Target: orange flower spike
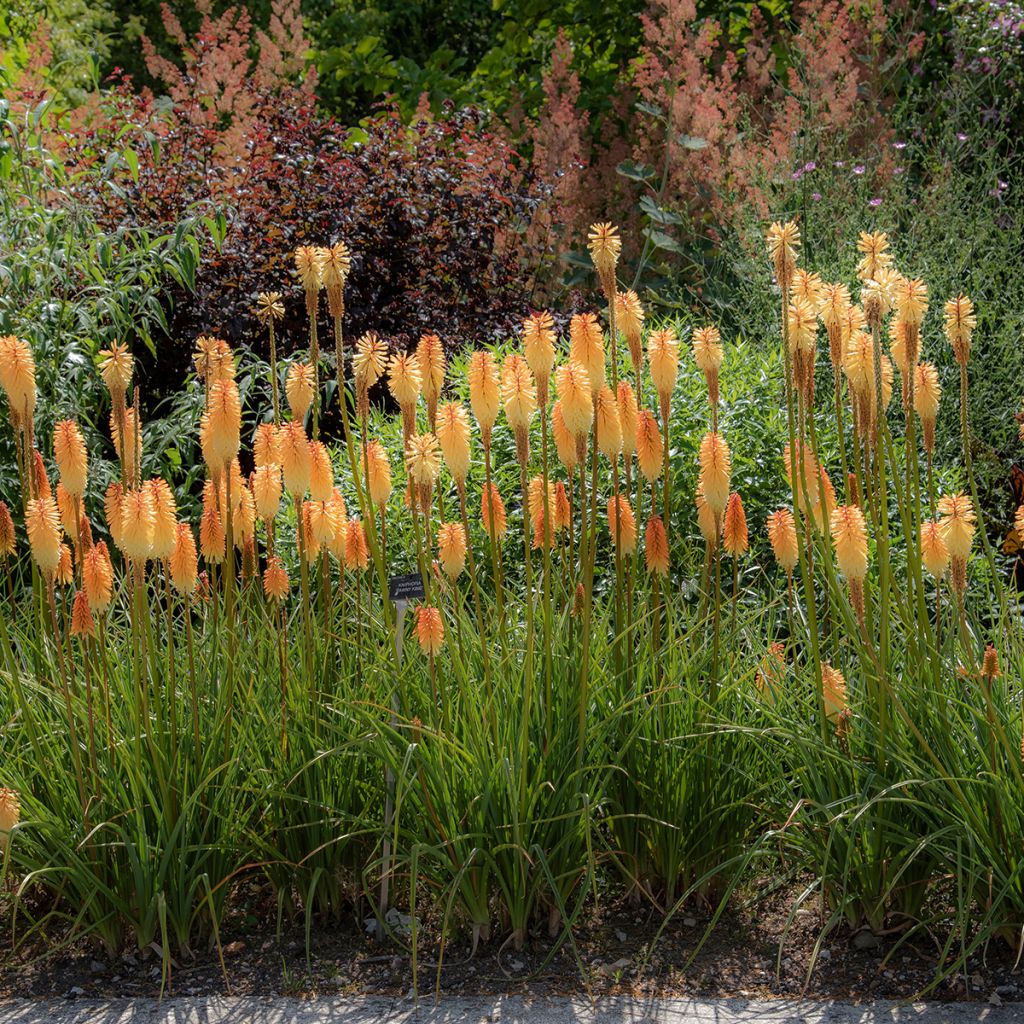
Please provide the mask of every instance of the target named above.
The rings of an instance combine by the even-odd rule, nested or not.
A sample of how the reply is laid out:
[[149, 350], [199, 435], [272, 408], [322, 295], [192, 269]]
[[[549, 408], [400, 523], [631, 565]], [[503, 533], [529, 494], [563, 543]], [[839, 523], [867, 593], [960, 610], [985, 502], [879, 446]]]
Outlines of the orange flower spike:
[[72, 420], [61, 420], [54, 427], [54, 454], [60, 476], [60, 480], [68, 494], [72, 496], [79, 496], [83, 494], [86, 486], [88, 469], [88, 454], [79, 426]]
[[645, 534], [645, 562], [648, 573], [665, 577], [669, 568], [669, 551], [667, 537], [662, 519], [658, 516], [653, 516], [648, 521]]
[[430, 657], [435, 657], [440, 651], [443, 645], [444, 637], [444, 627], [439, 609], [429, 605], [421, 605], [416, 610], [416, 628], [418, 641], [424, 654]]
[[733, 492], [730, 496], [725, 515], [723, 531], [723, 546], [726, 553], [735, 558], [739, 558], [747, 552], [749, 545], [748, 528], [741, 498], [738, 492]]

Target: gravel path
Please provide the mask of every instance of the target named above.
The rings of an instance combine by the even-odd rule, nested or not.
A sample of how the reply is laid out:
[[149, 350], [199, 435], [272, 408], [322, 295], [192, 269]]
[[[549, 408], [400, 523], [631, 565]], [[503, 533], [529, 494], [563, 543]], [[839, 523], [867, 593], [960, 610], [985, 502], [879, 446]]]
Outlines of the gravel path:
[[12, 1000], [0, 1002], [1, 1024], [320, 1024], [325, 1021], [352, 1024], [601, 1024], [825, 1024], [1000, 1024], [1024, 1021], [1024, 1003], [1009, 1003], [999, 1006], [978, 1003], [908, 1004], [880, 1001], [858, 1005], [836, 1002], [726, 999], [714, 1000], [603, 998], [594, 1006], [583, 1000], [557, 999], [524, 1000], [518, 997], [445, 999], [436, 1007], [430, 999], [422, 1001], [418, 1009], [411, 1002], [375, 997], [301, 999], [250, 997], [212, 997], [97, 1001], [87, 1000], [38, 1001]]

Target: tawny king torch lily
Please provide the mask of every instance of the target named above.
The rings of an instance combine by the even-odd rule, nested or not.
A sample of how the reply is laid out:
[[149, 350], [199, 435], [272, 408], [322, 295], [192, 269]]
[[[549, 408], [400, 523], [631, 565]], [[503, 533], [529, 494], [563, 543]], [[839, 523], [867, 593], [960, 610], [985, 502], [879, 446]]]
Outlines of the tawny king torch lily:
[[415, 357], [422, 384], [422, 393], [427, 406], [428, 421], [431, 431], [436, 431], [436, 421], [437, 405], [444, 381], [446, 364], [443, 347], [438, 335], [429, 333], [421, 336], [417, 345]]
[[527, 363], [537, 382], [538, 403], [542, 409], [547, 406], [549, 381], [555, 360], [555, 346], [556, 338], [553, 319], [548, 311], [540, 311], [531, 314], [524, 319], [522, 327], [523, 353]]
[[645, 316], [642, 303], [634, 290], [616, 293], [615, 302], [616, 325], [626, 339], [635, 376], [639, 384], [643, 358], [642, 333]]
[[0, 563], [6, 562], [8, 558], [16, 554], [17, 548], [17, 543], [15, 529], [9, 506], [4, 502], [0, 500]]
[[524, 473], [529, 457], [529, 425], [538, 408], [536, 388], [528, 366], [523, 358], [517, 354], [507, 356], [502, 369], [502, 399], [507, 419], [515, 437], [517, 458]]
[[833, 512], [830, 521], [834, 551], [839, 569], [848, 581], [851, 601], [862, 627], [865, 628], [865, 615], [863, 582], [867, 574], [868, 562], [867, 532], [863, 513], [857, 505], [838, 506]]
[[788, 293], [796, 266], [796, 253], [800, 243], [800, 232], [795, 222], [790, 221], [785, 223], [773, 222], [766, 235], [766, 244], [772, 263], [776, 279], [785, 296]]
[[712, 428], [717, 430], [717, 416], [719, 401], [719, 373], [723, 360], [723, 350], [719, 331], [713, 324], [694, 331], [692, 344], [694, 359], [699, 370], [704, 374], [709, 400], [712, 411]]
[[949, 552], [951, 563], [951, 584], [954, 592], [962, 606], [967, 583], [967, 564], [970, 554], [976, 527], [976, 515], [970, 498], [961, 492], [941, 497], [938, 502], [939, 522], [943, 540]]
[[603, 291], [609, 303], [613, 303], [616, 290], [616, 271], [621, 248], [621, 241], [616, 227], [609, 223], [598, 223], [591, 226], [588, 238], [588, 248]]
[[403, 436], [406, 442], [416, 431], [416, 407], [423, 385], [423, 380], [418, 360], [414, 355], [403, 353], [395, 353], [392, 357], [388, 371], [388, 387], [392, 396], [398, 404], [402, 412]]
[[30, 430], [37, 397], [34, 359], [29, 344], [11, 335], [0, 337], [0, 383], [7, 397], [12, 425], [17, 430], [24, 427]]
[[705, 500], [712, 511], [718, 516], [723, 515], [728, 504], [731, 475], [731, 458], [728, 446], [723, 437], [713, 431], [705, 433], [699, 449], [700, 485]]
[[365, 442], [366, 423], [369, 413], [369, 391], [384, 375], [387, 365], [387, 346], [377, 334], [371, 331], [361, 336], [356, 343], [356, 351], [353, 362], [356, 391], [356, 401], [357, 411], [362, 423]]

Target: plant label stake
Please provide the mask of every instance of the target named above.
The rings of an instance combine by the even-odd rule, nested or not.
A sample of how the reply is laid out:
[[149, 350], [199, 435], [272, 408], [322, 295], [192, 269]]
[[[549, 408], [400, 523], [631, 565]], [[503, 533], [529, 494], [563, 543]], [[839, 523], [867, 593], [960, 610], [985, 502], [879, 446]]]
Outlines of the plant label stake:
[[[389, 598], [395, 603], [396, 611], [395, 641], [396, 666], [400, 673], [403, 660], [404, 620], [410, 600], [425, 598], [425, 590], [421, 574], [419, 572], [394, 576], [389, 579]], [[392, 863], [390, 832], [394, 811], [395, 777], [389, 765], [386, 769], [386, 796], [383, 847], [383, 858], [378, 927], [378, 939], [383, 938], [385, 922], [389, 908], [389, 886]], [[391, 726], [396, 727], [398, 719], [398, 697], [396, 684], [391, 693]]]

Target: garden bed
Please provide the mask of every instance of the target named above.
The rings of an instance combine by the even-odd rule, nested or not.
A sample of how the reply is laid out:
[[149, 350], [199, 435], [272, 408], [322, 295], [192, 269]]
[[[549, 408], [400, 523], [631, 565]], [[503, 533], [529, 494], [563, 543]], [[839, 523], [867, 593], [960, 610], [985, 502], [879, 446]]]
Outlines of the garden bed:
[[[619, 894], [605, 900], [575, 932], [576, 951], [566, 942], [552, 955], [553, 941], [534, 935], [520, 952], [493, 940], [472, 954], [468, 941], [454, 941], [446, 948], [440, 980], [441, 996], [622, 994], [703, 997], [807, 997], [824, 999], [909, 998], [926, 990], [935, 977], [937, 938], [921, 934], [895, 949], [901, 936], [837, 929], [822, 944], [812, 973], [807, 975], [822, 928], [817, 909], [798, 909], [790, 921], [801, 885], [723, 916], [695, 957], [694, 950], [704, 937], [709, 914], [681, 910], [658, 937], [661, 916], [645, 906], [634, 908]], [[222, 934], [224, 970], [215, 950], [197, 954], [193, 961], [178, 962], [166, 992], [177, 996], [218, 994], [316, 997], [344, 994], [406, 996], [413, 985], [408, 951], [373, 941], [351, 917], [335, 925], [315, 925], [307, 961], [303, 920], [286, 923], [277, 937], [273, 896], [253, 886], [239, 896]], [[155, 997], [161, 993], [160, 957], [155, 950], [130, 950], [115, 959], [81, 941], [47, 955], [39, 942], [11, 954], [9, 932], [0, 951], [0, 997], [77, 998]], [[1009, 949], [995, 944], [985, 956], [971, 959], [968, 977], [950, 976], [926, 994], [943, 1001], [1011, 1001], [1021, 997], [1024, 987]], [[421, 995], [437, 988], [436, 943], [421, 935], [419, 987]], [[652, 942], [655, 950], [645, 971], [639, 966]], [[788, 926], [789, 931], [779, 959], [779, 943]], [[754, 880], [752, 892], [769, 879]]]

